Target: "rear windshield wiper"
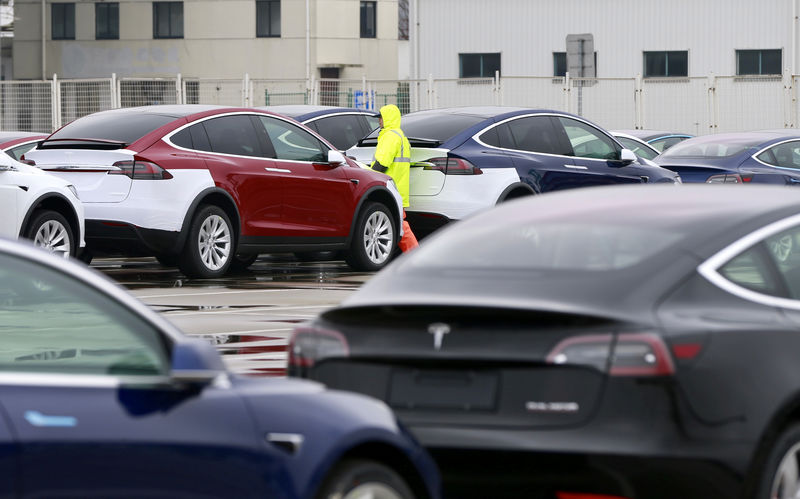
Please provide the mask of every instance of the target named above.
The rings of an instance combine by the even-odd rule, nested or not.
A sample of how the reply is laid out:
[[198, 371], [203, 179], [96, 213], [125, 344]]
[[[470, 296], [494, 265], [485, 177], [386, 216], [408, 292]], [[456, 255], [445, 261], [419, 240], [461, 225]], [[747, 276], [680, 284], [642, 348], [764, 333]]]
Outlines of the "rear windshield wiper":
[[106, 139], [93, 139], [71, 138], [56, 138], [49, 139], [39, 142], [38, 149], [60, 149], [64, 148], [75, 149], [101, 149], [105, 150], [120, 149], [127, 147], [129, 144], [125, 142]]

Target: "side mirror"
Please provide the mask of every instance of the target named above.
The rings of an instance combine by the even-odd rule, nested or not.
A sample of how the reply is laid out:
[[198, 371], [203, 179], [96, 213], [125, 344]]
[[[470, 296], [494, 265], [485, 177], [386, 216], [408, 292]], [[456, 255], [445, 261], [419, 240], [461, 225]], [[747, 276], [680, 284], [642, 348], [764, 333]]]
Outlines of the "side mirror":
[[620, 154], [620, 160], [624, 165], [628, 165], [632, 163], [637, 161], [637, 157], [635, 153], [629, 149], [623, 148]]
[[206, 340], [196, 339], [190, 339], [174, 344], [170, 377], [174, 382], [192, 384], [209, 384], [218, 376], [226, 371], [224, 364], [216, 348]]
[[346, 163], [346, 160], [344, 156], [340, 151], [334, 150], [328, 150], [328, 163], [333, 166], [341, 165]]

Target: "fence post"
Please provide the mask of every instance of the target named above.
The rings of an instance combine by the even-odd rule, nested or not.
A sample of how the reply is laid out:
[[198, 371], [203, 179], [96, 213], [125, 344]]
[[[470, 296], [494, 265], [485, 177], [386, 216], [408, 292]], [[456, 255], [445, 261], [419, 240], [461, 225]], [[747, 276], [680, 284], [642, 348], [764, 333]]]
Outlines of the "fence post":
[[495, 71], [493, 86], [495, 105], [503, 106], [503, 98], [501, 85], [500, 74], [499, 70]]
[[634, 129], [644, 129], [643, 117], [644, 115], [644, 109], [643, 80], [640, 72], [635, 79], [635, 87], [634, 96], [635, 106]]
[[569, 72], [566, 72], [563, 81], [564, 105], [564, 110], [567, 112], [571, 112], [571, 84]]
[[110, 81], [110, 95], [111, 105], [110, 103], [112, 109], [117, 108], [117, 101], [118, 97], [117, 92], [117, 77], [116, 73], [112, 73]]
[[790, 70], [787, 68], [784, 72], [783, 78], [784, 98], [784, 128], [794, 128], [796, 112], [796, 104], [793, 81], [793, 77]]
[[242, 84], [242, 107], [250, 107], [251, 97], [249, 92], [250, 82], [248, 73], [245, 73], [244, 78]]
[[51, 124], [54, 130], [60, 129], [61, 119], [60, 90], [57, 76], [54, 72], [51, 87], [52, 91], [51, 98], [51, 105], [52, 109], [51, 116]]
[[718, 127], [718, 116], [716, 92], [716, 78], [713, 72], [708, 75], [708, 99], [709, 121], [709, 133], [714, 133]]
[[432, 109], [434, 108], [433, 104], [434, 100], [434, 84], [433, 75], [429, 73], [428, 80], [428, 92], [427, 90], [428, 109]]
[[184, 97], [182, 89], [182, 80], [181, 73], [178, 73], [176, 80], [176, 102], [179, 104], [185, 104]]

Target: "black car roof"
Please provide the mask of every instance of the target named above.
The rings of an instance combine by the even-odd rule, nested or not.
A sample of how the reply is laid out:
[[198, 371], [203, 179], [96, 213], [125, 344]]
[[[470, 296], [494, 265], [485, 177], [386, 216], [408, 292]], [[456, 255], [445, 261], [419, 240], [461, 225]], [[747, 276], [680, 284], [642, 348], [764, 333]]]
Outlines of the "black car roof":
[[[434, 251], [438, 237], [444, 239], [452, 232], [485, 234], [486, 227], [514, 226], [521, 222], [535, 228], [537, 222], [558, 226], [563, 222], [577, 222], [580, 226], [605, 223], [647, 228], [649, 232], [667, 231], [678, 236], [672, 243], [633, 266], [601, 272], [571, 269], [516, 269], [512, 272], [482, 271], [478, 269], [449, 267], [445, 258], [438, 267], [429, 261], [415, 269], [415, 256], [423, 257], [428, 250], [422, 246], [376, 275], [357, 292], [343, 302], [342, 307], [447, 305], [457, 307], [489, 307], [540, 310], [647, 322], [651, 320], [652, 305], [694, 272], [698, 265], [745, 235], [769, 223], [800, 212], [800, 198], [793, 189], [775, 186], [720, 186], [702, 185], [636, 185], [574, 189], [513, 200], [463, 220], [433, 235], [427, 247]], [[503, 248], [497, 247], [498, 258], [502, 258]]]

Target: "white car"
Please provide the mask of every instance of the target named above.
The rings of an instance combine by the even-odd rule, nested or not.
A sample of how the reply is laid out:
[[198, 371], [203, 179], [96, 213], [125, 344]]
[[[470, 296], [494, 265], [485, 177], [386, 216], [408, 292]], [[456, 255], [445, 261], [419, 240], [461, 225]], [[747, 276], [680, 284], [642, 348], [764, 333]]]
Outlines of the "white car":
[[0, 236], [12, 239], [24, 238], [32, 240], [35, 245], [64, 257], [78, 256], [84, 245], [84, 209], [75, 189], [69, 182], [47, 173], [37, 168], [17, 161], [4, 152], [0, 151], [0, 230]]

